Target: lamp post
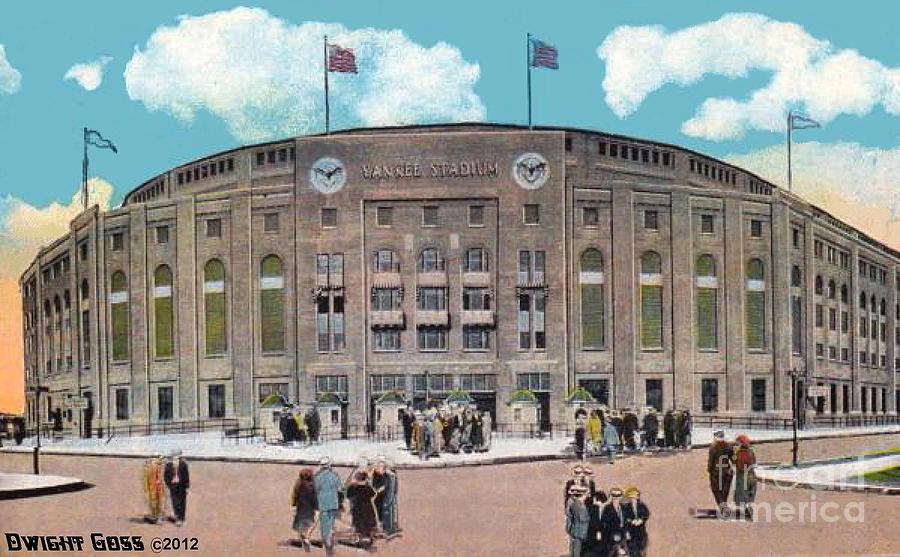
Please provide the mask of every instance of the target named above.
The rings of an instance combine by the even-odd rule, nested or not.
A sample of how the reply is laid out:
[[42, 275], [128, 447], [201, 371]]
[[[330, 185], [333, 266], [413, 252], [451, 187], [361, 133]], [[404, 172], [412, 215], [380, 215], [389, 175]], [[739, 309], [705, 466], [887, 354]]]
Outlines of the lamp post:
[[792, 416], [792, 466], [795, 467], [798, 465], [798, 453], [799, 449], [798, 434], [798, 423], [801, 410], [801, 397], [804, 402], [805, 398], [798, 388], [798, 378], [805, 374], [793, 368], [789, 373], [791, 380]]
[[33, 452], [33, 472], [36, 476], [40, 473], [39, 460], [39, 456], [41, 445], [41, 419], [42, 409], [40, 401], [42, 393], [50, 392], [47, 386], [36, 385], [28, 389], [36, 394], [37, 421], [37, 442]]

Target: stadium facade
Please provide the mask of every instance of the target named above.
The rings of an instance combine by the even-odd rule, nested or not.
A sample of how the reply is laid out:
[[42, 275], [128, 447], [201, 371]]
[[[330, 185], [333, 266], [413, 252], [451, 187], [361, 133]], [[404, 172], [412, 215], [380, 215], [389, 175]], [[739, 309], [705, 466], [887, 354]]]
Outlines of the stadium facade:
[[[397, 389], [416, 401], [440, 398], [455, 389], [467, 391], [501, 423], [509, 421], [508, 396], [523, 386], [538, 395], [544, 425], [562, 421], [567, 393], [579, 385], [610, 406], [689, 407], [695, 414], [791, 416], [791, 370], [798, 371], [798, 392], [821, 386], [812, 408], [823, 415], [895, 414], [900, 400], [899, 253], [805, 201], [740, 168], [677, 146], [584, 130], [480, 124], [457, 124], [356, 130], [243, 147], [178, 166], [133, 189], [116, 210], [88, 209], [71, 221], [69, 233], [41, 250], [21, 278], [25, 342], [26, 416], [32, 424], [59, 409], [73, 429], [229, 417], [250, 423], [261, 400], [274, 392], [298, 402], [335, 392], [345, 404], [348, 423], [360, 427], [370, 422], [374, 398]], [[34, 386], [48, 388], [37, 408]]]

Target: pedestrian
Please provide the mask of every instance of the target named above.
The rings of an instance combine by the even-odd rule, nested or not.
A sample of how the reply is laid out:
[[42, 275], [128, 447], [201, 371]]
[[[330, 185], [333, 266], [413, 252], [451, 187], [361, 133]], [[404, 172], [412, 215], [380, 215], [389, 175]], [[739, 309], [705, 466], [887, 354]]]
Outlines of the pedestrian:
[[612, 411], [611, 413], [610, 420], [613, 424], [615, 426], [618, 437], [618, 441], [617, 445], [624, 450], [624, 423], [622, 415], [619, 411]]
[[576, 414], [575, 430], [574, 435], [574, 447], [575, 455], [578, 460], [584, 460], [585, 454], [586, 420], [585, 422], [583, 411], [579, 410]]
[[610, 420], [604, 425], [603, 434], [603, 439], [604, 449], [608, 456], [610, 465], [612, 464], [614, 459], [614, 455], [618, 447], [619, 439], [619, 434], [612, 420]]
[[564, 485], [564, 511], [568, 505], [568, 501], [571, 495], [570, 491], [572, 486], [579, 485], [589, 488], [591, 487], [587, 481], [584, 474], [584, 465], [579, 463], [572, 467], [571, 472], [571, 476]]
[[666, 411], [663, 419], [664, 441], [665, 448], [670, 449], [675, 446], [675, 422], [674, 413], [672, 409]]
[[646, 528], [646, 523], [650, 516], [650, 512], [647, 506], [640, 498], [640, 491], [635, 487], [625, 488], [624, 495], [628, 499], [623, 506], [623, 512], [627, 537], [628, 556], [633, 557], [642, 557], [646, 555], [648, 544], [648, 538]]
[[569, 491], [569, 498], [565, 508], [566, 520], [566, 531], [569, 537], [569, 557], [581, 557], [582, 553], [582, 546], [587, 536], [590, 517], [586, 502], [588, 494], [588, 489], [583, 486], [577, 485], [573, 485]]
[[635, 434], [639, 428], [639, 424], [637, 416], [633, 409], [629, 408], [624, 411], [623, 422], [624, 433], [623, 431], [624, 442], [629, 451], [634, 451], [637, 447], [635, 438]]
[[327, 556], [331, 556], [334, 552], [333, 545], [334, 541], [333, 537], [334, 523], [343, 502], [343, 485], [337, 474], [332, 470], [330, 457], [324, 457], [320, 462], [320, 467], [314, 476], [314, 485], [316, 496], [317, 507], [319, 511], [319, 521], [322, 540]]
[[292, 527], [299, 537], [298, 541], [307, 552], [311, 550], [309, 541], [310, 531], [314, 524], [317, 505], [315, 488], [312, 469], [304, 468], [299, 472], [299, 476], [293, 487], [290, 500], [291, 504], [295, 509]]
[[308, 409], [305, 415], [304, 419], [307, 429], [310, 443], [318, 443], [321, 429], [321, 422], [318, 411], [317, 405], [314, 405]]
[[421, 414], [417, 411], [414, 417], [412, 433], [412, 450], [413, 454], [421, 455], [425, 444], [425, 437], [424, 426]]
[[728, 510], [728, 497], [731, 487], [733, 475], [732, 461], [734, 454], [732, 445], [726, 441], [723, 430], [716, 430], [714, 434], [714, 439], [709, 448], [707, 467], [711, 490], [718, 510], [722, 516], [727, 516]]
[[413, 425], [413, 421], [410, 408], [400, 408], [400, 414], [401, 424], [403, 432], [405, 444], [408, 451], [411, 450], [411, 446]]
[[623, 554], [626, 546], [626, 538], [627, 534], [625, 526], [625, 517], [622, 502], [623, 493], [621, 489], [617, 487], [613, 487], [610, 491], [610, 501], [604, 506], [600, 516], [600, 528], [601, 544], [602, 550], [601, 555], [618, 555]]
[[388, 537], [397, 532], [396, 516], [397, 492], [397, 474], [389, 468], [386, 458], [380, 455], [376, 460], [376, 464], [372, 476], [372, 486], [376, 490], [375, 503], [379, 521], [384, 532]]
[[472, 426], [472, 440], [473, 450], [478, 452], [482, 451], [483, 443], [483, 425], [481, 415], [479, 411], [475, 410], [473, 413]]
[[692, 417], [689, 409], [685, 409], [683, 413], [681, 428], [681, 444], [683, 449], [689, 449], [692, 443]]
[[431, 452], [433, 456], [438, 456], [442, 450], [444, 436], [443, 435], [443, 424], [440, 415], [436, 414], [432, 421], [433, 427], [432, 438], [432, 447]]
[[420, 459], [428, 459], [431, 454], [434, 433], [432, 420], [426, 418], [423, 423], [422, 428], [422, 445], [420, 448], [419, 455]]
[[673, 425], [675, 440], [675, 447], [679, 449], [684, 447], [684, 415], [683, 411], [679, 409], [674, 412], [674, 421]]
[[187, 492], [190, 487], [190, 477], [188, 464], [182, 457], [182, 452], [176, 449], [171, 455], [171, 460], [166, 463], [164, 471], [164, 482], [169, 490], [175, 522], [177, 526], [181, 526], [185, 522], [186, 516], [186, 506]]
[[588, 452], [591, 453], [595, 452], [601, 445], [602, 431], [602, 422], [598, 412], [596, 409], [591, 411], [590, 415], [587, 421], [586, 427], [586, 431], [588, 443]]
[[482, 449], [485, 453], [490, 450], [492, 438], [492, 418], [490, 412], [485, 411], [482, 416], [482, 443], [483, 441]]
[[351, 506], [352, 525], [360, 538], [361, 545], [368, 546], [372, 544], [377, 526], [377, 515], [374, 500], [376, 495], [376, 491], [369, 482], [369, 475], [364, 471], [357, 471], [346, 490], [347, 497]]
[[650, 407], [644, 417], [643, 424], [645, 447], [649, 449], [655, 448], [657, 444], [657, 438], [659, 425], [655, 407]]
[[746, 434], [737, 435], [733, 458], [735, 474], [734, 481], [734, 499], [737, 509], [738, 516], [748, 520], [752, 520], [753, 512], [752, 508], [756, 495], [756, 478], [755, 473], [756, 457], [749, 438]]
[[147, 520], [155, 524], [164, 518], [164, 504], [165, 500], [164, 473], [163, 459], [161, 454], [156, 454], [145, 463], [143, 471], [143, 479], [144, 491], [147, 499], [150, 512]]

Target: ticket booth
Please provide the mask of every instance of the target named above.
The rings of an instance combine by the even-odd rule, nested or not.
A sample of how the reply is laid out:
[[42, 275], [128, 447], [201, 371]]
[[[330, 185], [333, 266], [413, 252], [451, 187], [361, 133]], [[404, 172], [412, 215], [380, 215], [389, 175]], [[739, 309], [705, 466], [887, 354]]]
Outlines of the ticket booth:
[[320, 434], [325, 440], [342, 438], [344, 431], [344, 403], [340, 396], [334, 393], [320, 393], [316, 399], [316, 409], [319, 415], [321, 426]]
[[283, 413], [289, 406], [288, 401], [280, 394], [274, 393], [265, 398], [257, 409], [257, 425], [263, 429], [265, 439], [273, 439], [281, 437], [281, 432], [279, 426], [279, 422]]
[[584, 387], [576, 387], [566, 399], [566, 424], [570, 430], [574, 429], [577, 419], [580, 414], [585, 420], [590, 417], [591, 412], [598, 408], [597, 402], [591, 394]]
[[533, 432], [537, 429], [538, 419], [538, 398], [530, 389], [519, 389], [513, 392], [508, 402], [511, 412], [511, 427], [516, 432]]
[[406, 402], [402, 394], [396, 391], [387, 391], [378, 398], [374, 404], [374, 420], [375, 432], [379, 438], [391, 439], [403, 432], [400, 418], [400, 410], [406, 407]]
[[454, 412], [467, 409], [475, 404], [474, 398], [466, 392], [461, 390], [456, 390], [449, 393], [444, 402]]

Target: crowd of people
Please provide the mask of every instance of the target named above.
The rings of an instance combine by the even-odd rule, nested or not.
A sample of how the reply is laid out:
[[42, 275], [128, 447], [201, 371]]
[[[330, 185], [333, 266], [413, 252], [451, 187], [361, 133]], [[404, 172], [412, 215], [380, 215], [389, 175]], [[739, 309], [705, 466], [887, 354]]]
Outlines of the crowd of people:
[[572, 469], [572, 476], [566, 483], [564, 489], [564, 509], [566, 520], [566, 529], [569, 539], [569, 557], [602, 557], [625, 554], [635, 557], [646, 555], [649, 541], [646, 528], [650, 515], [649, 507], [641, 500], [640, 491], [635, 487], [620, 488], [612, 487], [608, 494], [596, 487], [593, 470], [588, 466], [577, 463]]
[[756, 463], [756, 457], [748, 436], [744, 434], [738, 435], [733, 443], [726, 441], [724, 431], [718, 430], [713, 433], [714, 438], [709, 448], [707, 467], [711, 490], [716, 503], [718, 513], [721, 518], [730, 516], [729, 497], [733, 490], [733, 499], [736, 507], [735, 511], [738, 518], [752, 520], [752, 505], [755, 501], [757, 480], [754, 471]]
[[166, 496], [167, 490], [171, 502], [172, 514], [170, 520], [180, 527], [185, 522], [187, 497], [190, 481], [189, 467], [180, 450], [176, 450], [170, 453], [167, 458], [158, 453], [145, 463], [142, 476], [144, 493], [149, 507], [149, 514], [144, 517], [147, 522], [157, 524], [165, 520]]
[[589, 410], [579, 409], [576, 414], [575, 437], [575, 454], [580, 459], [590, 455], [607, 454], [611, 463], [615, 453], [625, 451], [671, 449], [688, 449], [691, 444], [692, 417], [689, 410], [667, 410], [660, 421], [659, 412], [654, 407], [647, 407], [641, 417], [635, 409], [611, 410], [600, 408]]
[[308, 408], [305, 412], [297, 406], [293, 406], [283, 411], [280, 415], [278, 425], [284, 443], [293, 445], [318, 443], [321, 430], [321, 422], [318, 411], [314, 406]]
[[439, 456], [442, 452], [453, 453], [487, 452], [490, 448], [492, 435], [492, 419], [489, 411], [482, 412], [472, 407], [451, 407], [446, 405], [439, 408], [431, 408], [424, 411], [415, 411], [409, 407], [400, 410], [400, 417], [406, 448], [424, 460]]
[[374, 462], [362, 461], [344, 482], [333, 469], [329, 457], [321, 460], [319, 470], [315, 473], [309, 468], [302, 468], [291, 492], [291, 505], [295, 508], [292, 527], [299, 537], [297, 543], [310, 552], [310, 537], [317, 521], [319, 525], [322, 543], [327, 555], [332, 555], [336, 537], [335, 523], [344, 513], [345, 502], [349, 503], [351, 522], [354, 534], [353, 541], [361, 547], [372, 549], [376, 539], [392, 536], [399, 532], [397, 506], [398, 482], [397, 475], [384, 457], [378, 457]]

